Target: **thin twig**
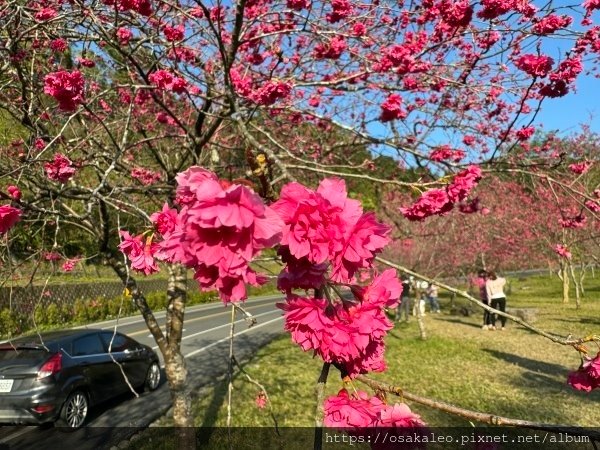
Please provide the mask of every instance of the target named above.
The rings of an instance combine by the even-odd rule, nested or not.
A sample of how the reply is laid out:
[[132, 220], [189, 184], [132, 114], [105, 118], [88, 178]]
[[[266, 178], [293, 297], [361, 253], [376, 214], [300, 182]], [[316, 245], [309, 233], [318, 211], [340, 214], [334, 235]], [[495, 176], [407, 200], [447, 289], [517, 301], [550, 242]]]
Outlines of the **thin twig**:
[[229, 381], [228, 386], [228, 393], [227, 416], [227, 424], [230, 446], [232, 442], [231, 437], [232, 400], [233, 382], [233, 368], [234, 370], [233, 359], [234, 355], [233, 352], [233, 348], [235, 325], [235, 307], [233, 304], [231, 307], [231, 320], [230, 324], [229, 347], [229, 353], [228, 376]]
[[320, 450], [322, 447], [322, 431], [324, 415], [323, 403], [326, 384], [331, 363], [324, 362], [316, 387], [316, 400], [317, 402], [315, 416], [315, 423], [314, 450]]
[[250, 376], [245, 370], [239, 363], [234, 355], [231, 359], [240, 372], [246, 377], [247, 381], [253, 384], [258, 387], [265, 396], [269, 409], [270, 414], [272, 419], [274, 423], [275, 430], [278, 435], [281, 436], [278, 426], [277, 420], [274, 414], [273, 407], [267, 391], [264, 386]]

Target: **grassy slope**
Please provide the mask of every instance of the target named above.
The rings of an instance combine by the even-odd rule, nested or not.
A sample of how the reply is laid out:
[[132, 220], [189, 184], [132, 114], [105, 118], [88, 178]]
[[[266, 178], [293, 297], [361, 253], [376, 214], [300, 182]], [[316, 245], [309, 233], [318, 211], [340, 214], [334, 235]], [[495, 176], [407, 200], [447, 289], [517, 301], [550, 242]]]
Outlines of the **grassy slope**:
[[[430, 339], [421, 341], [415, 319], [408, 324], [397, 324], [388, 336], [386, 357], [389, 371], [375, 377], [389, 381], [413, 393], [446, 401], [466, 408], [529, 420], [585, 426], [597, 426], [600, 422], [600, 391], [587, 394], [574, 391], [566, 383], [567, 373], [579, 365], [578, 353], [571, 348], [562, 347], [509, 322], [507, 331], [484, 331], [480, 329], [481, 316], [479, 312], [469, 317], [427, 314], [425, 320]], [[315, 411], [314, 388], [322, 364], [292, 344], [288, 336], [284, 336], [261, 350], [244, 368], [266, 387], [272, 402], [273, 412], [279, 426], [312, 426]], [[562, 305], [560, 294], [560, 285], [557, 279], [540, 277], [512, 281], [512, 291], [508, 298], [508, 307], [536, 307], [539, 311], [536, 325], [562, 335], [582, 336], [600, 330], [600, 278], [588, 279], [586, 295], [581, 310], [576, 310], [574, 304]], [[261, 410], [255, 406], [254, 399], [258, 391], [257, 387], [245, 381], [243, 375], [237, 374], [234, 385], [233, 426], [269, 426], [273, 424], [268, 408]], [[214, 386], [203, 390], [195, 404], [197, 426], [224, 426], [226, 422], [226, 381], [221, 381]], [[453, 426], [468, 425], [467, 421], [412, 403], [411, 408], [420, 414], [431, 426]], [[333, 368], [327, 387], [327, 393], [333, 394], [343, 386]], [[442, 308], [448, 311], [449, 297], [442, 299]], [[357, 389], [367, 389], [356, 382]], [[166, 418], [161, 424], [170, 423]]]

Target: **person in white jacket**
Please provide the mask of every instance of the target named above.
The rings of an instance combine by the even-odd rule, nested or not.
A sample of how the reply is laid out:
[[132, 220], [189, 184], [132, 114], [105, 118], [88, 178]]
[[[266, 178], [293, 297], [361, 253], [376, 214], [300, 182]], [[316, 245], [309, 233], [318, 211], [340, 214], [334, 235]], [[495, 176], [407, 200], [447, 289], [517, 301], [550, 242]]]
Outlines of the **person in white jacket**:
[[[505, 312], [506, 306], [506, 297], [503, 290], [506, 283], [506, 279], [502, 277], [498, 277], [494, 271], [490, 271], [485, 285], [487, 297], [491, 307], [500, 311]], [[491, 320], [491, 329], [495, 331], [496, 327], [497, 314], [493, 314]], [[506, 320], [506, 316], [500, 316], [501, 328], [503, 331], [505, 328]]]

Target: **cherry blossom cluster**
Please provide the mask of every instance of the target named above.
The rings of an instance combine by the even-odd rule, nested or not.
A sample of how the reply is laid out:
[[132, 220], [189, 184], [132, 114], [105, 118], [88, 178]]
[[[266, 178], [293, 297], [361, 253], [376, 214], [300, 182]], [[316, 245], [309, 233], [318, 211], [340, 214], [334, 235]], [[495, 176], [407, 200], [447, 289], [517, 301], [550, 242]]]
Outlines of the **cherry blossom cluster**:
[[566, 28], [571, 24], [573, 20], [571, 16], [563, 15], [550, 14], [536, 21], [532, 28], [533, 32], [540, 35], [546, 35], [551, 34], [561, 29]]
[[21, 210], [10, 205], [0, 205], [0, 235], [4, 234], [16, 224], [20, 219], [22, 214]]
[[522, 127], [521, 129], [517, 130], [515, 134], [517, 139], [520, 141], [526, 141], [531, 137], [532, 137], [535, 132], [535, 127], [533, 126], [528, 126], [526, 127]]
[[571, 217], [564, 217], [558, 220], [559, 224], [564, 228], [569, 229], [579, 229], [585, 226], [587, 222], [587, 218], [581, 213]]
[[44, 93], [53, 97], [58, 102], [60, 110], [67, 112], [74, 112], [84, 100], [84, 93], [85, 81], [81, 72], [77, 70], [71, 71], [63, 70], [47, 74], [44, 79]]
[[588, 161], [584, 161], [577, 163], [573, 163], [568, 166], [569, 170], [574, 173], [579, 175], [584, 174], [589, 171], [590, 167], [592, 166], [592, 162]]
[[50, 251], [52, 252], [45, 252], [44, 251], [43, 256], [46, 261], [58, 261], [62, 259], [61, 254], [55, 251]]
[[516, 66], [528, 74], [535, 77], [546, 77], [552, 69], [554, 62], [552, 58], [544, 55], [526, 54], [521, 56], [515, 63]]
[[118, 11], [126, 12], [124, 11], [134, 11], [144, 16], [148, 16], [152, 15], [153, 11], [152, 6], [150, 0], [103, 0], [103, 3], [110, 6], [114, 6]]
[[305, 351], [311, 350], [325, 361], [336, 365], [344, 375], [353, 377], [359, 374], [375, 371], [380, 372], [386, 369], [384, 358], [384, 338], [393, 325], [385, 314], [384, 307], [395, 307], [403, 288], [396, 277], [395, 271], [390, 269], [375, 278], [372, 283], [366, 287], [353, 286], [354, 299], [341, 298], [337, 301], [298, 296], [288, 293], [286, 302], [278, 305], [285, 313], [285, 329], [291, 332], [292, 340]]
[[455, 176], [450, 184], [444, 189], [431, 189], [423, 193], [419, 199], [409, 207], [400, 207], [400, 212], [408, 219], [414, 221], [422, 220], [433, 215], [442, 215], [452, 210], [454, 204], [465, 200], [471, 191], [477, 184], [482, 177], [481, 170], [478, 166], [471, 165], [466, 169], [460, 172]]
[[133, 236], [126, 231], [122, 230], [119, 233], [122, 241], [119, 246], [119, 249], [127, 256], [131, 263], [131, 267], [135, 270], [148, 275], [158, 272], [159, 268], [154, 257], [158, 249], [158, 245], [154, 243], [151, 235], [145, 239], [143, 235]]
[[593, 358], [591, 358], [586, 355], [581, 365], [577, 371], [570, 372], [568, 376], [568, 382], [573, 388], [587, 392], [600, 387], [600, 352]]
[[572, 257], [572, 255], [567, 246], [566, 246], [562, 244], [557, 244], [552, 248], [554, 249], [555, 253], [564, 258], [570, 260]]
[[155, 242], [152, 235], [144, 240], [142, 236], [133, 237], [124, 231], [120, 232], [123, 239], [120, 248], [131, 260], [133, 268], [147, 274], [158, 270], [155, 259], [182, 264], [194, 270], [196, 279], [203, 290], [217, 289], [223, 302], [244, 300], [247, 296], [246, 284], [259, 285], [267, 281], [249, 267], [250, 261], [263, 249], [272, 247], [280, 240], [283, 223], [276, 213], [264, 204], [258, 195], [245, 186], [229, 183], [218, 179], [215, 174], [199, 167], [192, 167], [177, 176], [176, 202], [181, 210], [174, 209], [165, 204], [162, 210], [152, 215], [151, 219], [163, 240]]
[[290, 94], [293, 86], [287, 82], [275, 80], [270, 80], [259, 87], [255, 87], [254, 83], [251, 77], [245, 75], [235, 67], [230, 70], [230, 75], [233, 86], [238, 94], [255, 103], [264, 106], [268, 106], [272, 105], [278, 101], [287, 98]]
[[358, 429], [363, 433], [365, 428], [375, 427], [380, 428], [406, 428], [421, 427], [425, 425], [420, 416], [412, 412], [408, 406], [403, 403], [391, 405], [385, 403], [379, 398], [375, 396], [370, 397], [365, 391], [357, 391], [351, 394], [345, 389], [341, 389], [337, 395], [326, 399], [324, 405], [324, 426], [340, 429]]
[[180, 94], [185, 92], [187, 87], [187, 83], [185, 79], [173, 75], [170, 71], [160, 69], [152, 73], [148, 77], [149, 81], [159, 88], [165, 90]]
[[160, 181], [162, 177], [160, 173], [144, 168], [140, 167], [136, 167], [132, 169], [130, 174], [132, 178], [136, 179], [144, 185], [148, 186]]
[[[364, 213], [359, 201], [348, 198], [344, 181], [339, 179], [323, 179], [316, 192], [298, 183], [289, 183], [282, 188], [280, 199], [271, 206], [279, 215], [285, 224], [281, 243], [293, 258], [300, 261], [304, 258], [311, 264], [319, 264], [327, 262], [331, 264], [331, 280], [341, 283], [351, 283], [357, 270], [370, 268], [374, 258], [389, 242], [389, 227], [378, 222], [373, 213]], [[288, 264], [288, 271], [292, 266]]]
[[6, 190], [7, 190], [8, 195], [14, 200], [18, 201], [22, 198], [22, 193], [19, 188], [13, 185], [9, 185]]
[[384, 122], [388, 122], [393, 120], [402, 119], [406, 118], [408, 113], [402, 106], [403, 102], [402, 97], [398, 94], [392, 94], [381, 104], [381, 110], [380, 121]]
[[451, 148], [449, 145], [443, 145], [434, 149], [430, 154], [429, 159], [432, 161], [440, 162], [449, 160], [456, 163], [460, 162], [466, 155], [465, 151], [458, 149]]
[[64, 155], [56, 152], [52, 161], [44, 164], [44, 168], [48, 179], [62, 183], [66, 183], [70, 179], [72, 178], [76, 171], [76, 169], [70, 159]]

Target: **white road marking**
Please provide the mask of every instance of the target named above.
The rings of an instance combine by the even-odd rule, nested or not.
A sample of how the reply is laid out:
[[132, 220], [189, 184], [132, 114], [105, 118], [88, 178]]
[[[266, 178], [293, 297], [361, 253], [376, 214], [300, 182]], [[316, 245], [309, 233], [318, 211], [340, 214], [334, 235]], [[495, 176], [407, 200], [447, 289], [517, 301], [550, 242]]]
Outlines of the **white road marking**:
[[[190, 338], [198, 336], [202, 334], [226, 327], [230, 327], [231, 323], [226, 323], [226, 324], [218, 326], [205, 330], [186, 336], [182, 336], [182, 341]], [[252, 316], [255, 318], [257, 318], [265, 315], [279, 312], [278, 310], [274, 310]], [[237, 320], [236, 323], [246, 320], [242, 318]], [[249, 329], [257, 328], [257, 325], [255, 325]], [[154, 350], [158, 349], [158, 346], [154, 346], [153, 349]], [[268, 323], [270, 322], [265, 322]]]
[[[223, 338], [208, 345], [199, 349], [193, 351], [183, 356], [187, 358], [193, 356], [214, 346], [225, 341], [229, 340], [229, 336]], [[267, 325], [273, 322], [283, 319], [283, 316], [281, 316], [271, 320], [244, 330], [234, 334], [234, 337], [244, 334], [256, 329]]]
[[[186, 308], [186, 312], [193, 312], [199, 310], [210, 310], [219, 308], [223, 309], [227, 307], [222, 302], [216, 303], [196, 305], [188, 308]], [[261, 301], [274, 300], [283, 298], [284, 294], [272, 294], [269, 295], [250, 298], [243, 304], [248, 305], [252, 305]], [[106, 320], [107, 321], [98, 322], [81, 326], [75, 327], [72, 329], [95, 328], [101, 328], [103, 324], [115, 323], [116, 319]], [[126, 326], [145, 321], [141, 316], [135, 319], [127, 322], [119, 322], [118, 326]], [[160, 311], [160, 313], [155, 315], [156, 318], [164, 318], [165, 314], [164, 312]], [[124, 317], [121, 319], [126, 319], [129, 317]]]

